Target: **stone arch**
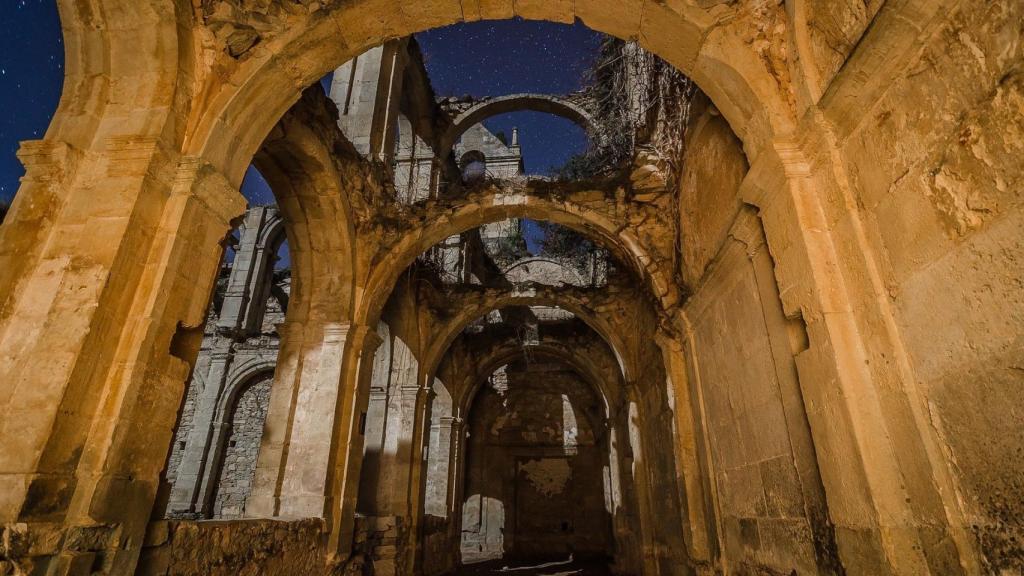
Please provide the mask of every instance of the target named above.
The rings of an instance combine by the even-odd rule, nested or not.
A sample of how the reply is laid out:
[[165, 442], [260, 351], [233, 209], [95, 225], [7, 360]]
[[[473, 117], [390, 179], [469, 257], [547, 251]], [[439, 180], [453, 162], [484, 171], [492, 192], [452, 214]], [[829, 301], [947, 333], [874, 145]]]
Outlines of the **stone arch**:
[[214, 421], [226, 424], [225, 418], [229, 415], [239, 396], [247, 386], [261, 376], [275, 371], [277, 363], [275, 359], [258, 357], [248, 359], [242, 363], [233, 367], [227, 378], [223, 393], [217, 404]]
[[565, 118], [577, 124], [593, 137], [599, 137], [601, 133], [599, 124], [591, 112], [571, 97], [555, 95], [528, 93], [520, 93], [482, 99], [457, 115], [442, 136], [438, 148], [442, 160], [451, 154], [451, 150], [460, 137], [471, 127], [491, 117], [509, 112], [528, 111], [548, 113]]
[[303, 17], [299, 16], [255, 48], [235, 69], [219, 91], [208, 95], [209, 108], [199, 113], [194, 134], [184, 149], [221, 166], [232, 181], [237, 181], [249, 158], [276, 121], [298, 98], [299, 92], [338, 66], [385, 40], [466, 21], [518, 17], [569, 23], [578, 18], [593, 29], [624, 39], [637, 38], [642, 47], [658, 55], [693, 79], [714, 101], [753, 155], [777, 133], [787, 133], [793, 125], [793, 112], [778, 81], [741, 32], [746, 20], [726, 10], [707, 10], [693, 7], [671, 8], [653, 0], [636, 0], [633, 5], [612, 4], [601, 0], [586, 0], [565, 4], [539, 4], [526, 7], [487, 7], [466, 11], [457, 3], [408, 4], [390, 0], [375, 0], [358, 3], [340, 3]]
[[[604, 441], [602, 451], [606, 460], [605, 502], [610, 504], [612, 537], [616, 543], [614, 551], [615, 563], [631, 574], [638, 569], [641, 553], [638, 535], [650, 530], [649, 519], [642, 516], [642, 511], [650, 508], [642, 505], [639, 499], [642, 493], [635, 486], [646, 482], [643, 478], [633, 478], [626, 455], [632, 452], [626, 432], [625, 409], [637, 395], [626, 384], [621, 371], [613, 369], [609, 372], [595, 369], [592, 356], [583, 354], [577, 349], [557, 340], [542, 342], [531, 350], [531, 355], [560, 363], [578, 374], [604, 409], [588, 414], [588, 424], [594, 431], [602, 430]], [[469, 462], [467, 457], [468, 441], [461, 432], [469, 426], [473, 418], [471, 407], [489, 375], [502, 365], [522, 357], [523, 351], [520, 344], [506, 341], [489, 350], [477, 363], [476, 369], [467, 372], [457, 384], [461, 393], [455, 404], [454, 412], [456, 445], [452, 452], [461, 455], [458, 459], [447, 464], [447, 480], [439, 477], [445, 469], [445, 462], [433, 463], [428, 472], [437, 483], [450, 482], [456, 487], [451, 492], [454, 525], [461, 528], [465, 519], [462, 513]], [[607, 347], [607, 343], [599, 334], [592, 335]], [[457, 540], [462, 529], [456, 529], [453, 535]], [[614, 367], [614, 359], [610, 358], [607, 367]], [[442, 449], [440, 459], [445, 459], [446, 455]]]
[[[476, 371], [469, 375], [474, 381], [462, 389], [462, 394], [452, 398], [458, 417], [464, 417], [469, 411], [475, 397], [482, 386], [482, 380], [502, 365], [509, 362], [522, 354], [522, 346], [506, 343], [491, 350], [489, 354], [482, 359]], [[606, 386], [602, 386], [600, 375], [576, 353], [554, 343], [542, 343], [532, 348], [532, 352], [560, 360], [579, 372], [595, 390], [602, 401], [606, 416], [610, 413], [618, 394], [613, 394]], [[616, 376], [621, 392], [628, 396], [628, 386], [623, 375], [620, 371]]]
[[[559, 268], [561, 271], [563, 283], [581, 286], [585, 284], [585, 280], [581, 276], [578, 271], [565, 263], [554, 258], [541, 256], [530, 256], [516, 261], [505, 267], [502, 272], [506, 275], [522, 267], [537, 263], [550, 265]], [[572, 282], [565, 282], [566, 277], [570, 278]]]
[[279, 211], [276, 211], [268, 222], [265, 229], [261, 233], [258, 242], [260, 246], [265, 248], [268, 254], [273, 255], [276, 251], [274, 249], [287, 239], [285, 220], [281, 215]]
[[[173, 85], [175, 75], [195, 68], [189, 51], [178, 49], [193, 42], [193, 32], [189, 27], [177, 26], [176, 19], [187, 19], [189, 8], [167, 0], [142, 3], [102, 1], [103, 7], [67, 0], [59, 0], [58, 5], [65, 47], [65, 73], [62, 97], [45, 137], [61, 140], [81, 150], [102, 146], [106, 143], [95, 138], [100, 135], [105, 139], [125, 134], [135, 136], [143, 125], [159, 134], [173, 103], [175, 92], [166, 88]], [[130, 54], [131, 58], [97, 58], [98, 54]], [[138, 113], [145, 110], [145, 118]]]
[[293, 280], [289, 311], [289, 321], [316, 318], [337, 320], [348, 316], [351, 306], [355, 256], [355, 229], [348, 197], [339, 185], [343, 178], [332, 161], [332, 151], [326, 142], [295, 114], [285, 116], [254, 157], [253, 163], [264, 177], [275, 197], [282, 222], [288, 238]]
[[[229, 485], [235, 484], [237, 480], [248, 480], [235, 488], [252, 485], [252, 476], [232, 478], [232, 471], [227, 469], [229, 459], [238, 454], [234, 449], [233, 438], [239, 431], [235, 426], [244, 399], [258, 385], [272, 389], [273, 383], [274, 361], [255, 359], [245, 363], [229, 378], [214, 420], [213, 432], [215, 436], [211, 442], [213, 474], [211, 479], [213, 483], [208, 492], [210, 500], [208, 510], [216, 517], [222, 517], [221, 504], [222, 498], [227, 499], [225, 481]], [[249, 435], [251, 446], [258, 453], [266, 416], [265, 407], [260, 408], [261, 403], [257, 401], [257, 412], [263, 412], [263, 422], [246, 422], [241, 429], [256, 432], [255, 436]], [[246, 491], [242, 497], [235, 493], [235, 504], [239, 506], [233, 517], [241, 517], [245, 502], [252, 492]], [[250, 474], [254, 475], [256, 466], [256, 454], [252, 454]]]
[[421, 254], [444, 239], [479, 226], [511, 218], [527, 218], [540, 221], [548, 221], [570, 228], [597, 240], [631, 267], [649, 291], [665, 309], [672, 308], [678, 296], [670, 276], [658, 267], [640, 239], [627, 227], [622, 226], [611, 218], [590, 207], [564, 199], [534, 195], [499, 192], [471, 198], [437, 218], [427, 219], [420, 230], [411, 230], [404, 234], [375, 262], [364, 293], [368, 299], [356, 303], [355, 322], [361, 325], [373, 325], [390, 294], [400, 274]]
[[618, 362], [623, 379], [628, 383], [637, 369], [624, 359], [632, 356], [625, 352], [627, 343], [600, 314], [596, 313], [581, 299], [572, 297], [568, 292], [539, 296], [535, 294], [507, 292], [495, 298], [490, 298], [460, 307], [457, 314], [449, 321], [435, 337], [424, 358], [425, 373], [430, 377], [434, 374], [456, 338], [466, 326], [493, 310], [511, 306], [528, 306], [532, 305], [560, 307], [576, 315], [606, 343]]
[[[298, 390], [305, 380], [338, 378], [309, 367], [322, 365], [315, 360], [327, 348], [340, 358], [348, 329], [355, 283], [356, 235], [352, 209], [345, 185], [364, 174], [336, 160], [335, 155], [347, 152], [339, 131], [316, 131], [312, 125], [333, 126], [334, 119], [318, 117], [330, 109], [323, 94], [310, 89], [304, 93], [303, 100], [286, 113], [266, 140], [253, 160], [272, 190], [288, 236], [292, 273], [290, 300], [284, 323], [279, 325], [280, 343], [269, 410], [256, 469], [253, 491], [245, 512], [250, 517], [270, 517], [278, 515], [275, 488], [286, 471], [287, 461], [281, 450], [271, 449], [280, 441], [279, 434], [288, 428]], [[310, 509], [293, 513], [304, 517], [323, 514]], [[331, 367], [324, 365], [323, 370], [330, 373]]]

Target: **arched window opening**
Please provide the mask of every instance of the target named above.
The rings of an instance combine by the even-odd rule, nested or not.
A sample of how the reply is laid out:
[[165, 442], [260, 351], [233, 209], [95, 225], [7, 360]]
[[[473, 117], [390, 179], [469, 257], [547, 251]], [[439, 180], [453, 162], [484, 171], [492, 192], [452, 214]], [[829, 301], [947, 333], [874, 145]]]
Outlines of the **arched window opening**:
[[223, 424], [230, 430], [226, 435], [223, 455], [213, 503], [212, 517], [223, 519], [236, 519], [244, 516], [246, 502], [251, 493], [252, 483], [265, 420], [267, 416], [273, 373], [267, 372], [255, 376], [241, 392], [229, 413], [225, 416]]
[[527, 219], [514, 218], [483, 225], [450, 238], [422, 254], [417, 261], [422, 268], [432, 271], [443, 284], [477, 284], [486, 286], [538, 284], [548, 286], [600, 287], [607, 285], [610, 276], [624, 269], [604, 246], [570, 228], [550, 222]]
[[459, 164], [461, 169], [463, 182], [467, 184], [471, 184], [479, 182], [488, 176], [488, 163], [487, 158], [484, 153], [479, 150], [470, 150], [462, 154]]
[[165, 473], [167, 518], [242, 518], [253, 484], [253, 473], [269, 405], [269, 395], [281, 339], [278, 330], [287, 315], [291, 286], [290, 254], [282, 217], [274, 203], [272, 190], [257, 168], [250, 166], [241, 188], [250, 205], [239, 227], [226, 238], [224, 259], [212, 297], [200, 349], [186, 390]]
[[467, 446], [460, 549], [464, 564], [493, 560], [568, 560], [574, 557], [601, 557], [611, 549], [611, 517], [605, 504], [604, 474], [608, 466], [608, 450], [603, 429], [602, 404], [591, 385], [570, 366], [551, 358], [523, 356], [493, 371], [480, 386], [467, 417]]

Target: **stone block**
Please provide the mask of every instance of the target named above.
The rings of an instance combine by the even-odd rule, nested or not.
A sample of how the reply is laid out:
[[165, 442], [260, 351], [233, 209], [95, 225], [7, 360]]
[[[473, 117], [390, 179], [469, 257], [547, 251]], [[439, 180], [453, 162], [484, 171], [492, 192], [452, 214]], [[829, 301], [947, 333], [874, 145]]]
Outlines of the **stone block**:
[[575, 19], [574, 5], [573, 0], [514, 0], [514, 7], [515, 15], [522, 18], [534, 20], [543, 20], [571, 24]]
[[607, 0], [575, 0], [575, 14], [586, 25], [591, 28], [624, 40], [636, 40], [640, 34], [641, 18], [644, 10], [645, 0], [624, 0], [611, 2]]

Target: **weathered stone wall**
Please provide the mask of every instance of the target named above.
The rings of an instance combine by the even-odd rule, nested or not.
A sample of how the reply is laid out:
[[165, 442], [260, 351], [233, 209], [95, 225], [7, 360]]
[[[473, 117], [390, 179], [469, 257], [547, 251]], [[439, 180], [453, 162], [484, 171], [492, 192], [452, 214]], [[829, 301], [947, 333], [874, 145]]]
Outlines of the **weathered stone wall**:
[[606, 506], [603, 480], [607, 463], [599, 403], [589, 384], [563, 366], [539, 363], [532, 365], [509, 365], [501, 382], [482, 387], [469, 414], [469, 437], [462, 530], [462, 557], [464, 561], [512, 556], [545, 558], [573, 553], [580, 555], [602, 555], [611, 551], [611, 518]]
[[[196, 408], [197, 397], [201, 387], [201, 380], [193, 378], [189, 383], [175, 432], [164, 480], [172, 486], [176, 480], [179, 467], [184, 456], [187, 440], [193, 428], [193, 421]], [[204, 366], [197, 361], [197, 370], [205, 371]], [[203, 358], [205, 366], [208, 370], [209, 357]]]
[[785, 320], [759, 221], [752, 213], [744, 210], [710, 268], [701, 287], [685, 307], [692, 327], [689, 342], [697, 362], [693, 378], [702, 393], [706, 432], [710, 447], [710, 463], [720, 512], [721, 553], [729, 563], [755, 573], [766, 570], [782, 573], [829, 573], [835, 562], [830, 529], [827, 524], [823, 494], [793, 357], [804, 348], [801, 322]]
[[237, 400], [230, 424], [231, 428], [221, 466], [213, 510], [213, 517], [227, 519], [242, 518], [245, 504], [251, 491], [258, 451], [269, 404], [271, 386], [274, 376], [270, 373], [250, 384]]
[[224, 521], [210, 521], [198, 522], [171, 520], [152, 523], [149, 527], [136, 574], [140, 576], [260, 576], [270, 574], [284, 576], [303, 576], [326, 573], [326, 562], [321, 545], [323, 522], [319, 520], [281, 521], [268, 520]]
[[698, 92], [692, 108], [680, 180], [679, 209], [683, 282], [694, 292], [683, 308], [691, 327], [687, 345], [695, 360], [690, 377], [699, 390], [709, 451], [707, 461], [718, 504], [719, 554], [741, 570], [809, 573], [830, 572], [837, 562], [831, 530], [826, 520], [824, 495], [793, 357], [805, 347], [802, 321], [784, 318], [771, 259], [758, 218], [752, 210], [744, 210], [739, 190], [749, 168], [741, 143], [707, 97]]
[[[252, 255], [243, 255], [224, 265], [207, 319], [195, 368], [188, 384], [164, 478], [170, 494], [166, 516], [180, 518], [241, 518], [251, 489], [254, 469], [267, 412], [273, 373], [280, 344], [276, 326], [283, 322], [291, 289], [290, 270], [273, 271], [271, 259], [261, 275], [255, 273], [232, 290], [232, 281], [237, 281], [254, 265]], [[264, 228], [242, 229], [242, 246], [256, 247], [255, 236], [263, 237]], [[239, 332], [233, 328], [240, 318], [255, 314], [249, 329]], [[276, 210], [257, 206], [249, 214], [259, 216]]]
[[680, 246], [682, 253], [682, 279], [687, 286], [697, 287], [706, 270], [723, 246], [731, 226], [740, 208], [739, 188], [748, 168], [742, 145], [725, 120], [704, 94], [697, 92], [692, 105], [680, 180], [678, 198]]
[[959, 487], [969, 522], [991, 571], [1024, 569], [1024, 374], [1024, 341], [1021, 334], [1024, 318], [1024, 94], [1024, 4], [1013, 0], [974, 3], [928, 40], [906, 76], [897, 80], [844, 144], [872, 245], [877, 248], [885, 294], [879, 294], [895, 311], [916, 382], [927, 403], [929, 424], [943, 438], [945, 457], [959, 476]]

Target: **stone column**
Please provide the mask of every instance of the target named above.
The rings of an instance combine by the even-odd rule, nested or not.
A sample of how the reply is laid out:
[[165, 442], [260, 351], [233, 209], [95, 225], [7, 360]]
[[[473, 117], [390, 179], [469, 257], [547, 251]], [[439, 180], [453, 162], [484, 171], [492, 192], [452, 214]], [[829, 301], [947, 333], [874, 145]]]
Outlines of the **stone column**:
[[405, 516], [408, 502], [409, 456], [413, 439], [416, 404], [419, 389], [417, 380], [419, 363], [408, 346], [398, 337], [392, 339], [391, 365], [378, 476], [375, 480], [377, 484], [376, 509], [379, 516]]
[[388, 476], [394, 481], [390, 488], [388, 505], [394, 514], [403, 515], [409, 511], [410, 499], [409, 482], [413, 472], [413, 455], [423, 453], [415, 447], [418, 435], [418, 424], [422, 423], [419, 417], [420, 413], [422, 389], [416, 386], [414, 381], [412, 386], [402, 386], [398, 391], [397, 429], [390, 439], [394, 441], [395, 456]]
[[434, 416], [431, 424], [426, 477], [426, 489], [424, 508], [426, 514], [451, 520], [451, 504], [456, 452], [457, 431], [461, 426], [461, 420], [451, 416]]
[[407, 420], [409, 438], [408, 451], [405, 460], [408, 468], [407, 479], [406, 502], [405, 507], [409, 522], [406, 563], [416, 571], [421, 570], [419, 551], [423, 506], [425, 471], [425, 453], [431, 405], [432, 389], [424, 377], [423, 384], [414, 392], [410, 390], [406, 393], [406, 401], [410, 403], [411, 413]]
[[[369, 516], [376, 516], [378, 503], [377, 490], [386, 424], [389, 384], [391, 376], [392, 346], [389, 327], [385, 322], [378, 322], [377, 334], [382, 340], [374, 355], [367, 408], [363, 419], [364, 444], [357, 512]], [[364, 478], [372, 481], [363, 482]]]
[[287, 322], [279, 327], [282, 344], [254, 478], [253, 490], [246, 504], [246, 517], [323, 518], [326, 513], [327, 492], [332, 442], [338, 405], [343, 395], [342, 370], [351, 324], [334, 322], [304, 326], [298, 322]]
[[287, 320], [277, 326], [280, 339], [280, 347], [276, 365], [267, 417], [262, 435], [253, 482], [253, 489], [246, 503], [245, 516], [251, 518], [271, 518], [277, 515], [279, 508], [280, 482], [287, 457], [287, 450], [296, 393], [307, 360], [315, 365], [320, 347], [315, 345], [323, 340], [324, 326], [319, 323], [308, 325], [303, 321]]
[[326, 507], [330, 530], [328, 550], [341, 559], [351, 554], [354, 534], [356, 505], [358, 498], [364, 441], [359, 429], [359, 423], [367, 409], [370, 383], [372, 379], [377, 347], [382, 343], [376, 332], [365, 326], [360, 326], [352, 332], [342, 382], [343, 395], [339, 402], [334, 428], [335, 441], [331, 448], [330, 488]]
[[210, 478], [216, 471], [215, 440], [220, 438], [222, 431], [215, 428], [224, 427], [222, 423], [214, 421], [217, 406], [224, 392], [227, 376], [233, 359], [232, 342], [228, 339], [218, 337], [204, 382], [206, 386], [199, 394], [193, 418], [193, 425], [188, 437], [176, 480], [172, 489], [168, 508], [168, 512], [176, 516], [193, 516], [199, 518], [209, 517], [212, 491], [214, 482]]
[[[185, 385], [201, 341], [206, 310], [232, 220], [244, 212], [244, 200], [226, 178], [195, 157], [181, 159], [161, 148], [158, 140], [125, 138], [107, 142], [103, 151], [91, 151], [62, 190], [63, 200], [51, 215], [49, 234], [37, 259], [20, 268], [15, 290], [4, 296], [0, 341], [0, 373], [5, 381], [0, 422], [0, 519], [10, 522], [59, 522], [65, 531], [64, 540], [48, 540], [55, 548], [35, 553], [57, 555], [56, 566], [90, 565], [100, 555], [111, 573], [126, 574], [133, 568], [156, 495]], [[15, 205], [12, 219], [24, 222], [36, 194], [30, 187]], [[40, 169], [29, 164], [27, 181], [39, 179]]]
[[454, 439], [453, 444], [453, 454], [451, 470], [452, 477], [450, 493], [450, 507], [452, 519], [451, 526], [451, 542], [454, 549], [456, 565], [462, 561], [461, 552], [463, 521], [463, 509], [465, 501], [465, 487], [467, 474], [469, 473], [467, 460], [468, 442], [467, 444], [468, 424], [461, 414], [456, 416], [458, 423], [457, 430], [453, 428]]
[[239, 245], [236, 251], [218, 320], [218, 330], [237, 337], [256, 333], [260, 330], [273, 272], [276, 255], [272, 253], [277, 235], [273, 229], [282, 225], [275, 207], [256, 207], [247, 211], [242, 229]]
[[279, 515], [285, 517], [324, 517], [331, 449], [337, 409], [341, 396], [340, 392], [342, 368], [350, 324], [332, 323], [325, 326], [317, 362], [310, 371], [305, 370], [297, 388], [288, 446], [288, 456], [284, 468], [281, 486]]

